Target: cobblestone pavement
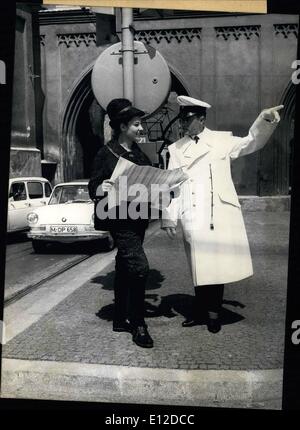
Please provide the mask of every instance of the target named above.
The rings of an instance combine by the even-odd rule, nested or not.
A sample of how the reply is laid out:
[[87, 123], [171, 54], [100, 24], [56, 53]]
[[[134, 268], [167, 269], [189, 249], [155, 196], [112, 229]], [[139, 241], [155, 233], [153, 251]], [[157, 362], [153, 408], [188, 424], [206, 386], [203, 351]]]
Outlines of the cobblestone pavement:
[[151, 269], [146, 295], [147, 321], [150, 332], [154, 340], [154, 348], [148, 350], [137, 347], [132, 341], [130, 333], [112, 333], [113, 295], [112, 287], [114, 272], [113, 263], [100, 273], [65, 299], [33, 325], [10, 341], [3, 349], [3, 357], [33, 360], [50, 360], [66, 362], [79, 362], [141, 367], [179, 369], [273, 369], [282, 367], [283, 360], [286, 288], [288, 252], [289, 212], [249, 212], [244, 214], [252, 252], [255, 275], [247, 280], [226, 286], [223, 307], [223, 326], [221, 332], [215, 335], [208, 332], [205, 325], [185, 329], [181, 325], [184, 318], [190, 314], [193, 297], [193, 289], [180, 236], [174, 241], [169, 240], [163, 231], [157, 231], [147, 243], [145, 247]]

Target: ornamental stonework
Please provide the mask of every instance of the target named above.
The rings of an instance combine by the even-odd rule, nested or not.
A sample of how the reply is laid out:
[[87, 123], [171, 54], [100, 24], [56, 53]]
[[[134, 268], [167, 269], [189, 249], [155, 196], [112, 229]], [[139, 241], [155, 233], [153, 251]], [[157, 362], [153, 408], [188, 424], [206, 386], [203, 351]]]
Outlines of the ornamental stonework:
[[44, 35], [40, 35], [40, 42], [41, 46], [45, 46], [45, 42], [46, 36]]
[[298, 24], [274, 24], [274, 27], [275, 35], [280, 37], [281, 36], [286, 39], [290, 37], [291, 36], [297, 38], [298, 38]]
[[167, 41], [165, 42], [170, 43], [175, 40], [177, 43], [181, 43], [183, 41], [191, 42], [194, 38], [195, 39], [201, 40], [201, 28], [192, 28], [188, 29], [173, 29], [153, 30], [149, 30], [137, 31], [135, 34], [135, 40], [143, 42], [149, 44], [154, 41], [159, 44], [162, 41]]
[[83, 45], [87, 46], [96, 45], [96, 33], [73, 33], [69, 34], [59, 34], [57, 35], [58, 41], [58, 45], [64, 45], [68, 48], [73, 46], [78, 47], [83, 44]]
[[248, 40], [260, 38], [261, 29], [261, 25], [251, 25], [249, 26], [233, 26], [219, 27], [215, 27], [216, 35], [217, 38], [224, 39], [225, 41], [232, 40], [239, 40], [244, 39]]

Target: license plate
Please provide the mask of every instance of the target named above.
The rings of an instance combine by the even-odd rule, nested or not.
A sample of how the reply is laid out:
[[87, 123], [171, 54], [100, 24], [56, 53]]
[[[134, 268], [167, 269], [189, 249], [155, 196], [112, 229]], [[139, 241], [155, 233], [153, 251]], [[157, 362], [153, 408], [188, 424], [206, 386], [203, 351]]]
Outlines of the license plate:
[[77, 226], [50, 226], [50, 233], [63, 234], [74, 234], [78, 232]]

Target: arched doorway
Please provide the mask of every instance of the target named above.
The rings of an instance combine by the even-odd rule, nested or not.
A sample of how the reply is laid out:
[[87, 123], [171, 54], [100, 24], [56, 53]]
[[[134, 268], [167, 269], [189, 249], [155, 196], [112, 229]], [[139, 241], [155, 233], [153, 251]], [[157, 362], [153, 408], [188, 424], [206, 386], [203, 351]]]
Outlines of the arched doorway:
[[280, 112], [281, 120], [277, 128], [270, 138], [270, 143], [266, 145], [263, 149], [259, 151], [260, 161], [258, 172], [258, 185], [259, 183], [258, 195], [263, 196], [280, 195], [285, 196], [291, 193], [291, 175], [293, 152], [294, 120], [295, 112], [295, 100], [296, 96], [295, 85], [289, 84], [283, 94], [279, 103], [284, 105], [284, 109]]
[[103, 144], [103, 130], [104, 112], [99, 105], [95, 101], [91, 87], [91, 75], [92, 65], [84, 71], [72, 91], [64, 112], [62, 127], [63, 175], [65, 181], [89, 177], [89, 171], [92, 160], [99, 149]]
[[[109, 133], [105, 128], [105, 112], [99, 105], [94, 97], [91, 86], [91, 73], [93, 65], [83, 72], [77, 83], [72, 90], [64, 112], [62, 125], [63, 171], [65, 181], [90, 177], [92, 162], [97, 152], [104, 143], [104, 135], [106, 139]], [[173, 117], [177, 115], [178, 107], [176, 103], [175, 97], [180, 94], [188, 95], [188, 91], [183, 83], [181, 76], [176, 76], [176, 72], [171, 69], [171, 91], [168, 99], [161, 109], [145, 121], [145, 127], [149, 140], [155, 140], [161, 137], [162, 131]], [[177, 130], [174, 127], [170, 131], [176, 139]]]
[[277, 169], [276, 176], [277, 189], [280, 194], [290, 194], [292, 185], [291, 183], [292, 173], [293, 157], [294, 135], [295, 110], [296, 94], [295, 85], [291, 82], [290, 82], [282, 97], [281, 102], [284, 106], [281, 116], [281, 123], [275, 135], [276, 143], [276, 161]]

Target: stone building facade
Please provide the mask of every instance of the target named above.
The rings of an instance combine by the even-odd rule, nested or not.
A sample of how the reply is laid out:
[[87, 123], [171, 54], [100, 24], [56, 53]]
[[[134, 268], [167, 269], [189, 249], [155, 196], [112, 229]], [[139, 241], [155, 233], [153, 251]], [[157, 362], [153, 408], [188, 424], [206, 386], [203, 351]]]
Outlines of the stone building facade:
[[15, 59], [14, 70], [11, 136], [10, 169], [10, 177], [18, 177], [23, 175], [30, 176], [41, 176], [42, 145], [42, 114], [41, 107], [43, 102], [40, 84], [40, 76], [36, 73], [40, 71], [40, 56], [39, 52], [40, 48], [38, 16], [38, 8], [32, 6], [30, 7], [20, 4], [17, 9], [16, 20], [15, 43]]
[[[282, 123], [266, 147], [258, 153], [236, 160], [232, 165], [232, 173], [239, 195], [288, 195], [290, 190], [290, 174], [295, 103], [295, 87], [291, 82], [292, 64], [296, 59], [298, 31], [298, 17], [291, 15], [205, 15], [177, 11], [173, 14], [135, 14], [135, 39], [151, 45], [163, 55], [169, 66], [172, 77], [171, 95], [167, 105], [148, 122], [148, 129], [152, 132], [151, 121], [156, 124], [153, 138], [159, 138], [159, 124], [163, 128], [176, 113], [175, 94], [186, 94], [209, 102], [214, 107], [208, 112], [207, 127], [219, 130], [232, 130], [235, 135], [245, 135], [257, 115], [263, 108], [283, 103], [285, 107]], [[119, 27], [117, 21], [116, 34], [105, 27], [106, 36], [99, 42], [96, 33], [101, 25], [90, 10], [82, 9], [70, 11], [43, 11], [38, 14], [39, 37], [39, 47], [34, 46], [37, 70], [31, 73], [40, 77], [27, 77], [27, 86], [36, 96], [27, 101], [35, 110], [35, 132], [27, 136], [29, 130], [23, 127], [22, 133], [13, 135], [12, 146], [30, 148], [36, 174], [42, 173], [54, 182], [89, 176], [91, 162], [97, 150], [103, 144], [106, 127], [104, 113], [95, 100], [91, 88], [90, 77], [94, 62], [107, 46], [117, 41]], [[15, 173], [24, 175], [23, 151], [21, 155], [12, 157]], [[22, 118], [23, 113], [15, 106], [14, 117]], [[35, 166], [40, 155], [40, 166]], [[21, 40], [17, 30], [17, 43]]]

